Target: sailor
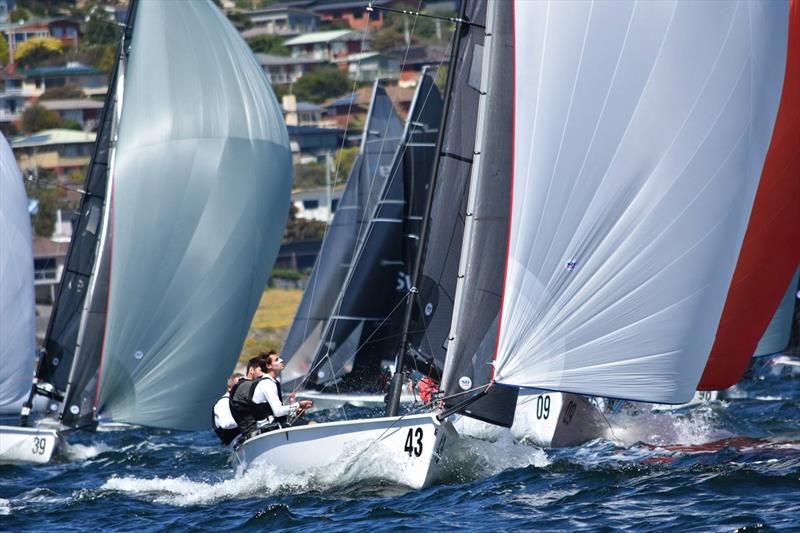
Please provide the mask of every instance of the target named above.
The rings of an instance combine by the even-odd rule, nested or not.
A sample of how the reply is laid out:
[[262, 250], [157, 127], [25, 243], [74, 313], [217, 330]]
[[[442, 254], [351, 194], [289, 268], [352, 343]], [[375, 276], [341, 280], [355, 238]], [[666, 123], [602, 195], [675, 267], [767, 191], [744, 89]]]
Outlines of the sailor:
[[215, 404], [212, 411], [212, 426], [214, 431], [224, 445], [230, 445], [241, 433], [236, 422], [231, 413], [229, 403], [229, 398], [231, 390], [244, 376], [240, 373], [235, 373], [229, 377], [227, 384], [227, 391]]
[[281, 427], [305, 425], [308, 421], [298, 417], [313, 404], [309, 399], [298, 402], [291, 402], [287, 405], [283, 405], [283, 399], [278, 378], [285, 365], [278, 353], [269, 354], [261, 369], [264, 375], [254, 380], [245, 380], [239, 383], [230, 398], [230, 405], [232, 414], [246, 439], [258, 426], [260, 421], [267, 425], [275, 424]]

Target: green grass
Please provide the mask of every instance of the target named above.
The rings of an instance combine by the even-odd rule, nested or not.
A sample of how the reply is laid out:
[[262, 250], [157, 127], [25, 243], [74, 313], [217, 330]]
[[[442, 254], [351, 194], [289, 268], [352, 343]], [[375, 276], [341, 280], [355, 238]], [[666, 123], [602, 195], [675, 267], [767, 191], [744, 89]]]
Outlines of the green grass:
[[239, 358], [239, 362], [244, 362], [264, 350], [274, 349], [278, 350], [282, 348], [303, 293], [302, 289], [287, 289], [269, 288], [263, 294], [259, 306], [256, 312]]

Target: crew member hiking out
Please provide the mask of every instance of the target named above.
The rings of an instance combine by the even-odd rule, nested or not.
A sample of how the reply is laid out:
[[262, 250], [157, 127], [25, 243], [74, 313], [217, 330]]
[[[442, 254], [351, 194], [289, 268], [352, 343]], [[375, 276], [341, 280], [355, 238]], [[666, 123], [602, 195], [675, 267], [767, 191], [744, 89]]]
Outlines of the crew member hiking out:
[[309, 399], [283, 405], [283, 400], [279, 377], [284, 368], [285, 364], [278, 354], [274, 353], [269, 355], [261, 369], [265, 374], [254, 380], [245, 380], [240, 382], [231, 395], [230, 402], [231, 411], [245, 439], [250, 437], [261, 421], [266, 425], [274, 424], [280, 427], [306, 425], [308, 421], [299, 416], [313, 404]]
[[231, 390], [244, 376], [239, 373], [235, 373], [229, 377], [227, 384], [227, 392], [217, 401], [212, 410], [212, 426], [215, 433], [224, 445], [229, 445], [241, 433], [230, 411], [229, 398]]

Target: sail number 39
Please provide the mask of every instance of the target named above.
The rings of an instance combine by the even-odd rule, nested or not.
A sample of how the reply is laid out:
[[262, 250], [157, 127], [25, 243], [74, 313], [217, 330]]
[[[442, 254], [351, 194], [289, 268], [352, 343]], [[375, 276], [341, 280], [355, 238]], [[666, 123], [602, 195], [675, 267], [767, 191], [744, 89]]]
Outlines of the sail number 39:
[[405, 442], [404, 451], [408, 453], [409, 457], [413, 455], [417, 457], [421, 456], [423, 449], [423, 428], [409, 428]]
[[33, 442], [32, 454], [44, 455], [46, 448], [46, 438], [34, 437]]

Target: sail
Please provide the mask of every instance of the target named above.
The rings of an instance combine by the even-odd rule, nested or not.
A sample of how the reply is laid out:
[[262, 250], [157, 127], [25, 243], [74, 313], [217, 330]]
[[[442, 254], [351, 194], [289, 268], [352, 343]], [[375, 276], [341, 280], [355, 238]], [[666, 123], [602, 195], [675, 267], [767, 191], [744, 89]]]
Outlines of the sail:
[[[586, 3], [521, 2], [498, 4], [514, 11], [514, 32], [513, 173], [509, 238], [495, 361], [495, 379], [505, 384], [662, 403], [683, 403], [693, 396], [712, 345], [748, 223], [781, 98], [787, 55], [788, 5], [784, 2], [645, 2]], [[503, 123], [491, 119], [489, 129], [500, 129]]]
[[27, 207], [27, 198], [21, 175], [13, 154], [4, 136], [0, 135], [0, 233], [0, 325], [0, 409], [0, 413], [18, 413], [24, 399], [30, 390], [36, 349], [35, 341], [34, 283], [31, 222]]
[[[117, 92], [121, 71], [118, 49], [118, 59], [115, 63], [109, 81], [109, 88], [97, 132], [93, 155], [87, 173], [82, 196], [57, 293], [43, 344], [43, 352], [36, 371], [37, 393], [51, 395], [43, 386], [50, 386], [61, 403], [49, 402], [47, 410], [48, 415], [59, 415], [65, 427], [79, 427], [93, 424], [95, 419], [96, 379], [100, 361], [100, 345], [103, 336], [105, 303], [107, 299], [106, 283], [93, 283], [93, 273], [101, 272], [101, 277], [107, 277], [107, 264], [100, 268], [98, 253], [105, 227], [109, 173], [113, 152], [111, 144], [118, 112], [119, 96]], [[136, 2], [131, 2], [125, 32], [125, 41], [129, 40], [135, 21]]]
[[466, 209], [475, 138], [483, 47], [486, 1], [467, 1], [466, 15], [475, 25], [465, 25], [458, 49], [454, 51], [454, 76], [447, 111], [448, 119], [442, 142], [440, 163], [433, 194], [427, 243], [418, 285], [419, 295], [414, 301], [409, 329], [409, 340], [412, 347], [428, 360], [432, 360], [436, 369], [441, 372], [444, 366], [453, 308]]
[[207, 428], [208, 411], [224, 388], [225, 378], [233, 368], [272, 267], [288, 213], [291, 178], [291, 155], [281, 110], [262, 71], [238, 33], [210, 1], [193, 2], [141, 2], [138, 7], [126, 75], [113, 178], [108, 309], [100, 371], [98, 412], [117, 421], [177, 429]]
[[[775, 61], [786, 68], [781, 99], [774, 128], [767, 131], [771, 138], [747, 230], [720, 321], [713, 347], [699, 385], [699, 389], [722, 389], [733, 385], [741, 378], [760, 339], [772, 317], [800, 260], [800, 210], [797, 205], [800, 194], [800, 127], [800, 2], [792, 1], [788, 9], [788, 25], [785, 13], [780, 23], [788, 27], [788, 40], [782, 27], [783, 49]], [[777, 3], [772, 9], [787, 11], [785, 3]]]
[[408, 291], [408, 260], [416, 255], [419, 230], [442, 109], [441, 97], [430, 75], [424, 73], [417, 88], [403, 136], [376, 208], [368, 222], [364, 238], [357, 250], [334, 313], [327, 325], [313, 368], [311, 379], [320, 384], [350, 373], [351, 387], [358, 389], [370, 386], [369, 381], [381, 375], [381, 362], [396, 353], [402, 322], [401, 305]]
[[368, 218], [374, 210], [376, 201], [390, 171], [393, 158], [403, 131], [403, 124], [386, 92], [382, 82], [378, 80], [375, 84], [359, 153], [349, 174], [346, 186], [325, 237], [282, 351], [282, 356], [287, 362], [282, 375], [286, 383], [305, 376], [314, 360], [328, 319], [333, 313], [353, 258], [359, 238], [363, 239]]
[[798, 280], [800, 280], [800, 267], [793, 276], [792, 280], [764, 334], [758, 343], [753, 356], [756, 357], [770, 355], [782, 352], [788, 347], [792, 326], [792, 322], [795, 312], [795, 305], [798, 298], [797, 294], [800, 289], [798, 285]]

